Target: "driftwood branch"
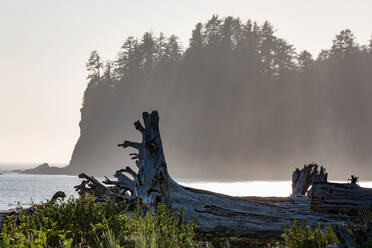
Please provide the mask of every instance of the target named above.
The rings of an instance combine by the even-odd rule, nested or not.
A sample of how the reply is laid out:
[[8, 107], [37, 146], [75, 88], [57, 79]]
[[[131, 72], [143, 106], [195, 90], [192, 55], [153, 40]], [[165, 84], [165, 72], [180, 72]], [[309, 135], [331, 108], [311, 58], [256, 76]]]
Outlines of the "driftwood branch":
[[119, 171], [124, 172], [130, 174], [133, 178], [134, 180], [137, 176], [137, 173], [133, 171], [130, 167], [127, 166], [125, 169], [122, 169]]
[[134, 194], [135, 186], [135, 185], [134, 181], [130, 179], [130, 178], [123, 174], [122, 170], [118, 170], [114, 175], [118, 180], [117, 181], [113, 181], [109, 180], [106, 176], [106, 180], [103, 182], [106, 184], [112, 184], [121, 189], [128, 190], [130, 191], [132, 195]]
[[121, 147], [125, 148], [130, 147], [134, 148], [138, 150], [140, 149], [140, 145], [141, 145], [140, 143], [128, 141], [124, 141], [122, 144], [118, 144], [119, 147]]
[[357, 184], [359, 180], [359, 177], [352, 175], [351, 174], [351, 178], [347, 180], [352, 184]]
[[66, 197], [66, 194], [62, 191], [57, 191], [52, 197], [50, 201], [48, 202], [52, 203], [56, 202], [59, 198], [63, 198], [62, 199]]
[[100, 182], [95, 178], [93, 176], [91, 177], [83, 173], [81, 173], [78, 177], [86, 180], [83, 180], [81, 184], [77, 186], [75, 186], [75, 188], [81, 196], [87, 193], [94, 195], [98, 200], [103, 201], [101, 200], [106, 200], [107, 197], [112, 197], [115, 195], [114, 194], [110, 189], [106, 187]]
[[145, 128], [144, 128], [139, 120], [137, 120], [134, 124], [134, 125], [136, 129], [137, 130], [141, 132], [143, 134], [145, 130]]

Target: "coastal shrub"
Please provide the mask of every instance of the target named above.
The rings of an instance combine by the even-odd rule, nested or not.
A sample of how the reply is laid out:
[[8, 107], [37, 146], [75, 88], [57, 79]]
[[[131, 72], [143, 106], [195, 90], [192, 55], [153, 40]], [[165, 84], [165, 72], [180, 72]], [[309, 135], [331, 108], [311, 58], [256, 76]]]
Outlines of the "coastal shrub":
[[335, 244], [338, 243], [338, 239], [331, 226], [329, 226], [323, 231], [320, 223], [312, 230], [310, 226], [307, 225], [305, 220], [301, 226], [300, 222], [294, 218], [293, 224], [290, 229], [284, 232], [283, 236], [287, 247], [290, 248], [324, 248], [331, 244]]
[[104, 229], [102, 240], [97, 237], [97, 245], [100, 247], [119, 247], [124, 244], [128, 247], [143, 248], [171, 247], [180, 248], [196, 247], [195, 234], [196, 218], [192, 224], [184, 224], [183, 212], [182, 208], [177, 218], [172, 211], [168, 212], [165, 206], [161, 205], [156, 209], [148, 211], [144, 215], [141, 211], [139, 207], [137, 207], [134, 213], [130, 216], [124, 214], [119, 216], [120, 222], [125, 224], [125, 228], [122, 228], [119, 238], [115, 236], [114, 232], [108, 228]]
[[126, 215], [124, 209], [118, 204], [107, 200], [104, 204], [96, 203], [94, 197], [88, 196], [77, 199], [72, 198], [64, 202], [56, 203], [47, 202], [40, 205], [34, 205], [30, 215], [29, 211], [21, 211], [17, 217], [11, 216], [4, 222], [1, 234], [1, 247], [110, 247], [114, 248], [125, 247], [155, 247], [194, 247], [195, 227], [195, 222], [191, 224], [184, 224], [183, 215], [181, 210], [178, 217], [174, 216], [173, 212], [169, 212], [163, 205], [157, 209], [148, 211], [144, 214], [139, 205], [131, 215]]
[[348, 222], [347, 224], [348, 230], [350, 234], [352, 239], [356, 245], [358, 247], [367, 248], [371, 248], [372, 246], [372, 209], [371, 207], [368, 209], [366, 209], [358, 212], [358, 220], [354, 222]]

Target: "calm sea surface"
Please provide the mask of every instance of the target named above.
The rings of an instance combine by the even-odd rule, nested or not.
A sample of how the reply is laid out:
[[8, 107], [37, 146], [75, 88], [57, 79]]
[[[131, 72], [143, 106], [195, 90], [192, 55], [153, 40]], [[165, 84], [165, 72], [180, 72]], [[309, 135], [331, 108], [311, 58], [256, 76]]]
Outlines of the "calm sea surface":
[[[5, 210], [19, 206], [28, 207], [32, 203], [39, 203], [51, 198], [56, 191], [64, 191], [68, 197], [77, 197], [77, 193], [74, 190], [74, 186], [80, 184], [81, 180], [76, 176], [54, 175], [31, 175], [9, 174], [0, 175], [0, 210]], [[286, 181], [269, 182], [265, 181], [253, 181], [226, 183], [210, 182], [186, 182], [178, 181], [182, 184], [186, 186], [199, 188], [221, 193], [237, 196], [288, 196], [291, 191], [291, 181]], [[361, 186], [366, 187], [372, 187], [372, 182], [360, 182]]]

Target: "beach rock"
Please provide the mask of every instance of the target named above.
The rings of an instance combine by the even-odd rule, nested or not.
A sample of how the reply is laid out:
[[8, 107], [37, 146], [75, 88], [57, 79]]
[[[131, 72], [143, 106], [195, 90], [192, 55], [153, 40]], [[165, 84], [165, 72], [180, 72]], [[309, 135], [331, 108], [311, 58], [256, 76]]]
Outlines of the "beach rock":
[[37, 167], [30, 169], [20, 171], [21, 174], [38, 174], [55, 175], [64, 174], [65, 169], [63, 168], [55, 167], [51, 166], [47, 163], [43, 163], [43, 164], [37, 166]]

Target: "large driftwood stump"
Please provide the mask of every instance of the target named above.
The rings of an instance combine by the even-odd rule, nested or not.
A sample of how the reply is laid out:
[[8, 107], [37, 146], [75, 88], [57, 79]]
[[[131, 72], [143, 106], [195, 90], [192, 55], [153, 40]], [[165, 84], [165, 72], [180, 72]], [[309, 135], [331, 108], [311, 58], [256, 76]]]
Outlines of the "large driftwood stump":
[[[115, 190], [102, 188], [103, 184], [95, 182], [94, 178], [86, 177], [91, 187], [95, 187], [99, 191], [98, 195], [102, 198], [103, 193], [106, 197], [123, 199], [129, 203], [133, 202], [136, 197], [140, 198], [144, 209], [154, 208], [160, 203], [178, 211], [182, 208], [184, 212], [185, 221], [190, 222], [197, 216], [197, 230], [201, 233], [208, 233], [218, 236], [251, 238], [255, 240], [277, 240], [283, 232], [292, 224], [293, 218], [305, 219], [308, 224], [315, 226], [321, 220], [325, 225], [339, 223], [347, 220], [335, 215], [310, 212], [310, 200], [305, 197], [274, 197], [270, 198], [260, 197], [235, 197], [182, 186], [174, 181], [168, 173], [159, 128], [159, 119], [158, 112], [154, 111], [150, 114], [144, 111], [143, 116], [144, 127], [138, 120], [134, 124], [135, 128], [141, 133], [142, 139], [141, 143], [126, 141], [118, 145], [124, 148], [131, 147], [137, 151], [129, 155], [135, 160], [138, 170], [138, 174], [128, 168], [117, 171], [114, 176], [119, 180], [115, 181], [107, 179], [103, 182], [114, 186]], [[301, 182], [304, 176], [300, 175], [298, 180]], [[82, 191], [89, 192], [84, 186]], [[315, 173], [312, 165], [311, 174]], [[321, 175], [325, 174], [322, 168]]]
[[292, 175], [292, 195], [295, 196], [301, 196], [305, 195], [308, 191], [312, 184], [317, 183], [327, 183], [328, 173], [325, 173], [325, 168], [321, 166], [319, 172], [318, 169], [318, 165], [314, 163], [310, 163], [312, 164], [304, 165], [304, 168], [300, 170], [300, 169], [296, 168]]
[[[140, 196], [143, 204], [148, 207], [155, 207], [159, 202], [169, 206], [169, 185], [172, 181], [168, 174], [166, 161], [164, 155], [159, 129], [159, 117], [157, 111], [154, 111], [150, 114], [144, 111], [143, 116], [144, 128], [139, 120], [134, 123], [135, 128], [142, 134], [142, 141], [141, 143], [126, 141], [118, 145], [124, 148], [131, 147], [137, 150], [138, 153], [132, 153], [130, 154], [135, 161], [138, 168], [138, 175], [128, 167], [125, 170], [117, 171], [115, 175], [118, 179], [118, 185], [131, 191], [131, 198]], [[124, 175], [122, 172], [126, 172], [132, 176], [133, 180]]]

